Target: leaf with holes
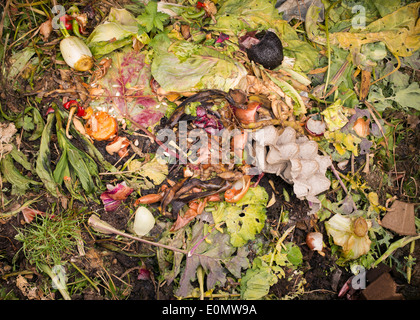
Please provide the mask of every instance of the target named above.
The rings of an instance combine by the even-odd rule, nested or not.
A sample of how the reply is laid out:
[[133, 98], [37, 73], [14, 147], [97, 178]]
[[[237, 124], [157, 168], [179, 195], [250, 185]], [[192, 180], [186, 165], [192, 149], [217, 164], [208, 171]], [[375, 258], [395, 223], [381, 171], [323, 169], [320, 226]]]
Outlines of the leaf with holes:
[[250, 240], [255, 239], [255, 235], [261, 231], [264, 225], [266, 217], [266, 207], [268, 199], [268, 195], [264, 188], [259, 186], [255, 188], [250, 188], [245, 196], [241, 200], [236, 203], [229, 203], [225, 202], [221, 203], [217, 210], [213, 212], [213, 218], [216, 224], [221, 222], [225, 222], [228, 231], [230, 235], [230, 241], [233, 246], [240, 247], [246, 244]]

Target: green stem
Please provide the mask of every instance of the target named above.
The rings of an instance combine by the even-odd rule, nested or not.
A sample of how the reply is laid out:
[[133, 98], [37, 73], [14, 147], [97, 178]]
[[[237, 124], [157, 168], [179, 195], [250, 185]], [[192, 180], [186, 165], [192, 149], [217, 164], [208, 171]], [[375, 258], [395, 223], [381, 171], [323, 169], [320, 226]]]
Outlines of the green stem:
[[62, 130], [63, 128], [62, 119], [59, 111], [57, 107], [55, 106], [54, 105], [55, 114], [57, 123], [56, 125], [58, 130]]
[[325, 22], [326, 42], [327, 48], [328, 66], [327, 75], [324, 90], [324, 97], [325, 95], [328, 87], [329, 77], [330, 79], [331, 59], [331, 48], [329, 40], [329, 13], [332, 8], [338, 3], [342, 1], [338, 1], [333, 3], [328, 7], [328, 8], [325, 13]]
[[81, 35], [79, 29], [79, 25], [76, 19], [72, 20], [72, 29], [75, 35], [80, 38], [84, 40], [86, 39], [85, 37]]
[[60, 23], [60, 30], [62, 34], [65, 38], [69, 37], [70, 35], [65, 26], [63, 22], [61, 20]]
[[410, 246], [410, 252], [408, 258], [407, 276], [407, 283], [409, 284], [411, 283], [412, 269], [412, 264], [414, 259], [413, 259], [412, 255], [415, 249], [415, 241], [413, 241]]
[[407, 236], [403, 238], [398, 240], [391, 244], [386, 252], [379, 258], [374, 262], [372, 267], [375, 267], [380, 263], [389, 257], [393, 252], [399, 248], [401, 248], [413, 241], [420, 239], [420, 235], [416, 235], [418, 236]]
[[51, 279], [61, 294], [64, 300], [71, 300], [71, 297], [70, 297], [66, 287], [65, 283], [60, 282], [60, 281], [57, 276], [58, 275], [53, 274], [52, 270], [51, 269], [48, 265], [44, 264], [43, 263], [40, 267], [42, 271], [44, 271]]
[[100, 292], [100, 290], [92, 280], [79, 268], [72, 262], [70, 260], [70, 262], [75, 269], [95, 288], [95, 290], [98, 292]]

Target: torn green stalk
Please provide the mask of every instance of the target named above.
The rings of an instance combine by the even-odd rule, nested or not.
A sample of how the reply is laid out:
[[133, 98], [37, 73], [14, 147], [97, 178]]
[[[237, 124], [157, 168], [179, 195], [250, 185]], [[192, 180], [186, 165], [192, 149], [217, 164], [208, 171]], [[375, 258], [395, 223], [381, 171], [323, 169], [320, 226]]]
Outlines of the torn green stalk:
[[373, 263], [372, 267], [376, 267], [378, 265], [386, 259], [396, 250], [405, 246], [413, 241], [420, 239], [420, 234], [416, 236], [407, 236], [396, 241], [389, 246], [387, 251], [379, 258]]
[[67, 290], [67, 288], [66, 284], [61, 281], [60, 277], [59, 277], [55, 274], [54, 274], [49, 266], [45, 264], [40, 265], [40, 269], [46, 273], [51, 279], [56, 288], [58, 289], [65, 301], [66, 300], [71, 300], [71, 298]]
[[410, 246], [410, 250], [409, 255], [407, 261], [407, 283], [410, 284], [411, 282], [412, 270], [412, 266], [414, 262], [415, 259], [412, 255], [415, 249], [415, 241], [412, 241]]
[[128, 238], [151, 245], [161, 247], [167, 249], [185, 254], [188, 254], [188, 251], [159, 243], [153, 242], [128, 234], [113, 227], [107, 223], [103, 221], [98, 217], [96, 215], [92, 215], [88, 220], [88, 224], [95, 230], [102, 233], [107, 234], [114, 234], [122, 236]]
[[333, 3], [327, 8], [327, 9], [325, 13], [325, 22], [326, 42], [327, 47], [328, 67], [327, 73], [324, 90], [324, 99], [325, 97], [328, 86], [330, 76], [331, 62], [331, 48], [329, 38], [329, 13], [332, 8], [338, 3], [342, 1], [338, 1]]

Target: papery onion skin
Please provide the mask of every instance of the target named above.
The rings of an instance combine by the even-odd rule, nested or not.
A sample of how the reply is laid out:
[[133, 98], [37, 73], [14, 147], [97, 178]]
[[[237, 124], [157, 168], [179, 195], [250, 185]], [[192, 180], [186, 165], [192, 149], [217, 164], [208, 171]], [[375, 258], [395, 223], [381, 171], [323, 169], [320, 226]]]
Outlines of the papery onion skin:
[[139, 236], [143, 236], [149, 233], [154, 226], [155, 224], [155, 219], [151, 212], [146, 208], [141, 206], [136, 210], [135, 217], [133, 227], [134, 232]]
[[369, 122], [370, 122], [368, 118], [368, 120], [364, 120], [362, 117], [357, 119], [353, 126], [353, 130], [355, 131], [357, 135], [363, 138], [365, 138], [370, 133]]

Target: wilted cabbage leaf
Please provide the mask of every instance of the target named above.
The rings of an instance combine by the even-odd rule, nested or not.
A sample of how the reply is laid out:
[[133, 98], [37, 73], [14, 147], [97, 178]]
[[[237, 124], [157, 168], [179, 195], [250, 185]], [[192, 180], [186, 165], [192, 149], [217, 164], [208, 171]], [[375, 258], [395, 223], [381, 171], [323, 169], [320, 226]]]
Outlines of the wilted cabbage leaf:
[[235, 33], [245, 29], [250, 30], [255, 30], [260, 28], [270, 22], [276, 19], [280, 19], [280, 14], [274, 9], [274, 0], [273, 2], [262, 0], [244, 0], [240, 1], [234, 0], [228, 0], [222, 4], [216, 16], [216, 27], [225, 33]]
[[278, 282], [278, 277], [274, 274], [271, 267], [269, 266], [259, 258], [255, 258], [252, 269], [248, 269], [245, 275], [241, 280], [241, 298], [247, 300], [256, 300], [261, 298], [268, 294], [270, 287]]
[[347, 134], [340, 131], [336, 131], [332, 132], [328, 131], [324, 133], [325, 138], [333, 144], [337, 151], [340, 155], [344, 155], [347, 151], [352, 152], [355, 156], [359, 156], [358, 147], [359, 144], [362, 140], [356, 136], [350, 133]]
[[345, 114], [345, 111], [341, 103], [341, 102], [340, 98], [338, 100], [328, 107], [323, 111], [321, 113], [324, 117], [324, 121], [326, 122], [328, 129], [328, 130], [333, 131], [340, 129], [348, 122], [348, 119]]
[[35, 49], [31, 46], [28, 46], [12, 55], [11, 59], [10, 60], [11, 65], [8, 71], [7, 75], [7, 79], [12, 80], [17, 76], [20, 74], [22, 74], [25, 69], [26, 68], [28, 63], [35, 54], [36, 53]]
[[[381, 41], [385, 44], [389, 51], [398, 56], [406, 57], [411, 55], [420, 48], [420, 41], [418, 41], [418, 36], [420, 28], [420, 24], [418, 20], [418, 11], [420, 7], [420, 3], [418, 2], [404, 6], [380, 19], [377, 19], [361, 30], [357, 29], [349, 32], [338, 32], [330, 33], [330, 44], [338, 44], [343, 48], [348, 50], [351, 49], [356, 52], [360, 51], [362, 45]], [[325, 32], [321, 31], [319, 27], [316, 23], [320, 9], [315, 3], [308, 11], [306, 18], [307, 23], [306, 28], [309, 40], [326, 45], [326, 41]], [[384, 6], [381, 2], [379, 6]]]
[[97, 26], [89, 36], [86, 42], [91, 51], [94, 56], [99, 56], [107, 54], [117, 49], [132, 43], [135, 37], [142, 42], [146, 42], [149, 40], [147, 35], [145, 32], [141, 32], [140, 26], [131, 13], [125, 9], [121, 9], [111, 8], [110, 12], [105, 22]]
[[[154, 78], [165, 91], [172, 92], [183, 92], [196, 91], [210, 89], [217, 89], [225, 91], [229, 91], [229, 89], [245, 89], [247, 71], [239, 62], [213, 49], [203, 46], [182, 46], [182, 42], [176, 46], [173, 46], [173, 52], [169, 52], [164, 50], [156, 50], [152, 63], [151, 72]], [[194, 52], [188, 53], [188, 48]]]
[[130, 161], [129, 168], [130, 171], [136, 170], [138, 174], [145, 178], [147, 178], [153, 182], [157, 186], [161, 184], [165, 179], [168, 174], [168, 167], [166, 162], [161, 161], [156, 157], [150, 161], [144, 164], [137, 160]]
[[134, 122], [145, 127], [153, 126], [161, 119], [164, 114], [166, 109], [164, 105], [160, 104], [152, 94], [150, 86], [151, 75], [150, 72], [150, 65], [145, 62], [145, 56], [141, 53], [135, 51], [128, 47], [119, 52], [115, 51], [109, 56], [112, 60], [112, 64], [105, 77], [98, 80], [97, 84], [102, 90], [95, 90], [95, 100], [90, 103], [93, 108], [101, 108], [120, 119], [125, 118], [131, 122]]

